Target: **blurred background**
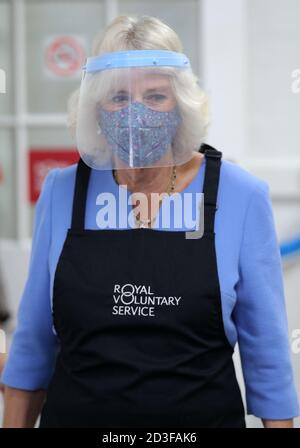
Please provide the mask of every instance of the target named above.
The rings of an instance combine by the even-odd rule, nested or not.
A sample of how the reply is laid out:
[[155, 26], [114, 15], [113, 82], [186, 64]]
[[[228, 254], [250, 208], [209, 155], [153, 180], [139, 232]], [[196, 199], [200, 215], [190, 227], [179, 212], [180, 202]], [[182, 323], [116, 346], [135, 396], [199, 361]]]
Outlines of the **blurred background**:
[[[78, 159], [75, 144], [66, 128], [66, 105], [69, 95], [80, 85], [81, 69], [86, 57], [90, 55], [93, 37], [119, 14], [149, 14], [164, 20], [177, 31], [184, 44], [184, 51], [189, 57], [203, 87], [210, 97], [212, 119], [207, 142], [223, 152], [224, 158], [234, 161], [267, 181], [271, 189], [278, 239], [281, 249], [294, 371], [300, 397], [300, 202], [300, 127], [299, 123], [300, 103], [300, 0], [27, 0], [0, 0], [0, 80], [5, 83], [6, 93], [0, 93], [0, 316], [4, 317], [0, 327], [6, 331], [8, 349], [15, 322], [16, 312], [27, 274], [31, 243], [31, 236], [35, 205], [43, 180], [49, 169], [74, 163]], [[247, 417], [249, 427], [261, 426], [259, 420], [252, 416]], [[237, 350], [235, 357], [240, 385], [244, 391]], [[4, 321], [6, 311], [10, 313], [11, 319]], [[300, 427], [299, 417], [295, 425]]]

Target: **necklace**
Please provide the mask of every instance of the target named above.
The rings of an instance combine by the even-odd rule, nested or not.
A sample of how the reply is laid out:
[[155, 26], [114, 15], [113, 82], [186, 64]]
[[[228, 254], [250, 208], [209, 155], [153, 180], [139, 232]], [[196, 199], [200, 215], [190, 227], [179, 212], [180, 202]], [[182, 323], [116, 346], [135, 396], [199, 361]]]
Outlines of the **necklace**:
[[[166, 192], [167, 195], [171, 195], [174, 191], [175, 187], [175, 183], [177, 175], [176, 165], [173, 165], [172, 169], [172, 173]], [[150, 223], [150, 227], [152, 227], [153, 221], [155, 220], [156, 216], [155, 216], [151, 219], [149, 219], [143, 220], [137, 217], [137, 215], [133, 215], [135, 216], [135, 222], [138, 228], [147, 228]], [[113, 168], [113, 176], [115, 180], [115, 181], [118, 185], [119, 183], [117, 179], [116, 172]], [[159, 207], [160, 207], [162, 200], [162, 198], [160, 198], [159, 203]]]

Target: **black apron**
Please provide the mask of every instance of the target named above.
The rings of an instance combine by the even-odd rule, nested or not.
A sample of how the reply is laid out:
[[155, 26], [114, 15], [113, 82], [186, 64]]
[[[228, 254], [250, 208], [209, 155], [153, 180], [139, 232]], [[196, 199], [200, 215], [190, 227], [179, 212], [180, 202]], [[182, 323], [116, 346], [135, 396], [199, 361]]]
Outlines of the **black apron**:
[[185, 231], [170, 231], [141, 228], [93, 230], [85, 229], [85, 211], [90, 169], [80, 158], [77, 168], [71, 227], [68, 231], [56, 269], [53, 290], [53, 322], [61, 344], [53, 376], [48, 388], [46, 401], [41, 414], [40, 427], [218, 427], [245, 427], [245, 413], [232, 358], [233, 350], [224, 332], [215, 246], [214, 222], [222, 153], [205, 144], [200, 151], [205, 153], [206, 161], [204, 184], [204, 235], [198, 239], [185, 239]]

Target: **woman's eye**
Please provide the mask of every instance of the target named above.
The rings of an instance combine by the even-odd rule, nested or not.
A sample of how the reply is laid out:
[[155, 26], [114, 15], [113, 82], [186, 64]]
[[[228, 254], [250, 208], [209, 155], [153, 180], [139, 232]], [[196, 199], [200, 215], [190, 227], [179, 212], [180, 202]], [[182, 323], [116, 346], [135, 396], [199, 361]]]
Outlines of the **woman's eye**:
[[160, 94], [153, 94], [146, 97], [146, 99], [150, 101], [162, 102], [163, 101], [167, 99], [168, 98], [164, 95]]
[[129, 99], [129, 97], [125, 95], [117, 95], [112, 98], [112, 100], [113, 102], [118, 104], [123, 102], [127, 102]]

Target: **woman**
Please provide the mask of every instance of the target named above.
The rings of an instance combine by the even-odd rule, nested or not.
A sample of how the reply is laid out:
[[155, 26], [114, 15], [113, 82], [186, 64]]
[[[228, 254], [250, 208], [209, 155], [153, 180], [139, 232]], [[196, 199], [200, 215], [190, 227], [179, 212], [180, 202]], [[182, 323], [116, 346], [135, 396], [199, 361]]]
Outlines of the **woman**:
[[[293, 419], [299, 412], [291, 366], [280, 259], [268, 187], [264, 181], [232, 163], [222, 159], [222, 153], [203, 143], [207, 122], [207, 104], [175, 32], [158, 19], [145, 16], [139, 19], [121, 16], [114, 20], [94, 47], [94, 57], [87, 61], [80, 91], [75, 94], [71, 102], [70, 124], [76, 130], [77, 144], [81, 157], [79, 163], [67, 168], [50, 170], [37, 205], [30, 269], [19, 311], [19, 321], [3, 376], [6, 391], [4, 427], [32, 427], [41, 411], [40, 427], [112, 426], [245, 427], [245, 413], [232, 359], [235, 342], [239, 344], [246, 387], [247, 413], [260, 417], [266, 427], [293, 427]], [[167, 193], [161, 200], [149, 205], [152, 193]], [[175, 196], [183, 208], [173, 207], [169, 206]], [[190, 218], [196, 211], [195, 223], [178, 218]]]

